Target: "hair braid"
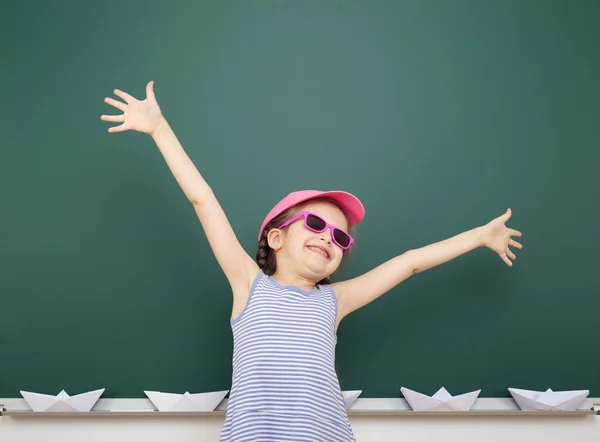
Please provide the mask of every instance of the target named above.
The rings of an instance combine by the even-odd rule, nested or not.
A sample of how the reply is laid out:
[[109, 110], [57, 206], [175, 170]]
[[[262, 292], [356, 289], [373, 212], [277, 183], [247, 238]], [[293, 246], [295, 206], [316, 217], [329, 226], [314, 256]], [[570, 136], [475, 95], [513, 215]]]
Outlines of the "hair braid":
[[268, 236], [269, 230], [273, 227], [270, 225], [274, 223], [269, 223], [264, 230], [260, 240], [258, 244], [258, 250], [256, 254], [256, 261], [260, 269], [262, 269], [265, 274], [270, 275], [274, 274], [276, 269], [275, 256], [274, 251], [270, 247], [268, 243]]

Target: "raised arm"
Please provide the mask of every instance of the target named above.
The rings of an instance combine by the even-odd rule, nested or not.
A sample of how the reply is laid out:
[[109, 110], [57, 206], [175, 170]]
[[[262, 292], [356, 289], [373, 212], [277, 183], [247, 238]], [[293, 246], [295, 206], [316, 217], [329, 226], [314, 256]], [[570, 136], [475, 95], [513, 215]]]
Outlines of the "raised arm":
[[509, 208], [504, 214], [494, 219], [485, 225], [463, 232], [452, 237], [417, 249], [410, 250], [387, 261], [362, 275], [352, 279], [330, 285], [338, 297], [338, 322], [347, 315], [373, 301], [406, 279], [414, 274], [423, 272], [429, 269], [447, 262], [474, 249], [484, 246], [496, 252], [510, 268], [517, 256], [508, 248], [510, 246], [522, 249], [522, 244], [512, 239], [512, 236], [522, 237], [521, 231], [506, 227], [505, 222], [512, 216], [512, 212]]
[[119, 122], [123, 124], [107, 129], [110, 133], [133, 130], [151, 135], [175, 178], [186, 196], [193, 206], [203, 228], [215, 257], [225, 274], [234, 292], [245, 297], [259, 268], [252, 258], [247, 254], [239, 242], [226, 216], [212, 190], [188, 156], [159, 108], [153, 89], [154, 82], [150, 81], [146, 87], [146, 99], [141, 101], [122, 91], [115, 89], [113, 93], [123, 99], [125, 103], [106, 97], [105, 102], [124, 112], [119, 115], [101, 115], [102, 121]]

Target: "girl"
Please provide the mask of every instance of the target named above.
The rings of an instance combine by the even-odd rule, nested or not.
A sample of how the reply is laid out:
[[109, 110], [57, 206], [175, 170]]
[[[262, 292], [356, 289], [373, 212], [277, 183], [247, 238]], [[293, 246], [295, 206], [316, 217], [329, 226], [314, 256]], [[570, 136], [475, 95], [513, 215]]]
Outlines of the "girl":
[[269, 211], [258, 232], [258, 251], [255, 261], [243, 250], [213, 192], [184, 151], [157, 104], [151, 80], [146, 87], [147, 99], [140, 101], [120, 90], [113, 90], [125, 103], [106, 97], [105, 102], [124, 112], [119, 115], [102, 115], [101, 120], [122, 123], [107, 130], [112, 133], [133, 130], [151, 135], [184, 193], [193, 205], [215, 256], [225, 274], [233, 293], [231, 324], [234, 340], [232, 385], [224, 424], [221, 431], [221, 441], [354, 441], [334, 363], [338, 324], [347, 315], [379, 297], [410, 276], [448, 261], [477, 247], [486, 246], [498, 254], [509, 267], [516, 258], [508, 246], [523, 247], [510, 237], [522, 234], [504, 225], [511, 215], [511, 209], [487, 224], [425, 247], [408, 251], [386, 262], [361, 276], [346, 281], [329, 284], [329, 278], [337, 270], [344, 255], [354, 243], [351, 231], [365, 216], [364, 206], [355, 196], [346, 192], [303, 190], [288, 194]]

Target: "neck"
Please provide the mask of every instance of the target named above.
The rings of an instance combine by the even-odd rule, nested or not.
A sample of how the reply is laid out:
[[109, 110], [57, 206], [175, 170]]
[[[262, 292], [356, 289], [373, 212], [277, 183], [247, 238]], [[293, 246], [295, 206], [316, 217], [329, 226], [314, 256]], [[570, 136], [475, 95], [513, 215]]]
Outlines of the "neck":
[[295, 274], [289, 272], [285, 272], [277, 270], [272, 276], [277, 282], [281, 286], [293, 286], [298, 287], [306, 291], [310, 291], [314, 289], [316, 283], [311, 280]]

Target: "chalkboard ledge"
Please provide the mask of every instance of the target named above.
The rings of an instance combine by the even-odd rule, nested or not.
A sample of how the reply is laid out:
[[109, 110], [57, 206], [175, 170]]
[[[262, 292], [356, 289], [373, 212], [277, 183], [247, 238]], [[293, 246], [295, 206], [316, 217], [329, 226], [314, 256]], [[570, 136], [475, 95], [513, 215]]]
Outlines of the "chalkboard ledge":
[[[569, 416], [573, 417], [577, 416], [600, 415], [600, 411], [592, 410], [578, 410], [569, 411], [556, 411], [548, 412], [544, 411], [498, 410], [444, 411], [446, 412], [404, 410], [398, 411], [380, 411], [376, 410], [368, 411], [358, 411], [348, 410], [349, 417], [358, 416], [435, 416], [439, 417], [462, 416], [533, 416], [537, 417], [546, 416], [560, 417]], [[184, 417], [196, 417], [225, 416], [225, 411], [199, 412], [162, 412], [154, 410], [144, 411], [101, 411], [79, 412], [56, 412], [10, 411], [8, 410], [1, 413], [0, 416], [14, 417], [19, 418], [54, 418], [67, 417], [88, 418], [111, 417], [150, 417], [165, 417], [169, 418]]]
[[[579, 409], [572, 411], [527, 411], [521, 410], [512, 398], [478, 398], [470, 411], [413, 411], [404, 398], [358, 398], [348, 410], [348, 415], [352, 417], [369, 416], [513, 416], [548, 416], [563, 417], [567, 416], [576, 417], [600, 415], [600, 398], [588, 398], [581, 404]], [[199, 417], [224, 416], [227, 404], [227, 398], [220, 404], [215, 411], [195, 412], [163, 412], [157, 411], [148, 399], [129, 398], [117, 399], [100, 399], [90, 412], [35, 412], [30, 409], [24, 399], [18, 398], [0, 399], [0, 416], [13, 417], [113, 417], [120, 416], [139, 417], [143, 416], [178, 417]]]

